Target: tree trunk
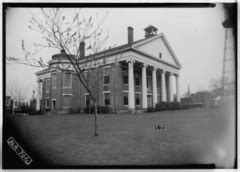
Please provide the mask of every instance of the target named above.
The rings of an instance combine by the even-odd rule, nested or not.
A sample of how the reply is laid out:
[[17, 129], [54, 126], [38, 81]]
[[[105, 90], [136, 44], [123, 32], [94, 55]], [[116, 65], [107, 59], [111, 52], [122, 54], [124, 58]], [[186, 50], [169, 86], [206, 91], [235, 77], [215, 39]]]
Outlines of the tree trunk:
[[98, 103], [94, 102], [95, 112], [95, 129], [94, 136], [98, 136], [99, 134], [98, 133], [98, 129], [97, 116], [97, 104]]

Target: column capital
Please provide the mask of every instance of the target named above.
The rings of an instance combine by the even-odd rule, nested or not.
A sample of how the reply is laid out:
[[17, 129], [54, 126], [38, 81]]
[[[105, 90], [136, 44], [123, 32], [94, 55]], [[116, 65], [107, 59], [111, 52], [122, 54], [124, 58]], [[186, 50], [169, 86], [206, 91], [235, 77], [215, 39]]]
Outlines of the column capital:
[[166, 73], [166, 70], [165, 69], [161, 69], [162, 71], [160, 72], [165, 73]]
[[133, 63], [131, 64], [135, 63], [135, 59], [134, 61], [133, 59], [129, 57], [129, 58], [126, 59], [127, 64], [128, 63]]
[[174, 73], [175, 77], [180, 77], [180, 75], [179, 74], [175, 74]]
[[153, 70], [157, 70], [158, 68], [154, 66], [153, 65]]
[[121, 64], [118, 62], [113, 63], [117, 66]]
[[148, 64], [144, 63], [142, 63], [142, 67], [146, 67], [144, 68], [148, 67]]

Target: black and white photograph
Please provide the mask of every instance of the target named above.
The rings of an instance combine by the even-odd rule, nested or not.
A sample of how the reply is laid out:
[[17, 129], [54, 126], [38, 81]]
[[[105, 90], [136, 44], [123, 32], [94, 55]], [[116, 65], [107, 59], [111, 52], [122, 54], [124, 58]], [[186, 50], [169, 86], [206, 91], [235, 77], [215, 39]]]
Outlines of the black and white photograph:
[[2, 6], [3, 23], [2, 27], [3, 35], [3, 110], [2, 169], [164, 169], [237, 169], [237, 11], [237, 3], [97, 3], [10, 3], [4, 2]]

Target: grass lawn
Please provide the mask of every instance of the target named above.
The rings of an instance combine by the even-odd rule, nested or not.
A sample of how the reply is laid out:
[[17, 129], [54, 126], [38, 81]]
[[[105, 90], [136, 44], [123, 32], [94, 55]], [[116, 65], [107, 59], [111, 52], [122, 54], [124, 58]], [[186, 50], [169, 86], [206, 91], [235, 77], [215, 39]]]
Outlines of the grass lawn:
[[[40, 155], [46, 158], [51, 164], [60, 165], [164, 165], [210, 163], [215, 163], [219, 167], [233, 167], [234, 149], [234, 113], [227, 114], [225, 110], [217, 109], [195, 109], [191, 110], [171, 111], [138, 114], [115, 114], [99, 115], [99, 136], [94, 136], [94, 115], [80, 115], [76, 114], [72, 115], [68, 114], [64, 115], [56, 115], [18, 116], [12, 117], [19, 129], [23, 134], [23, 138], [30, 142], [30, 144], [36, 148]], [[155, 125], [165, 126], [165, 130], [156, 130]]]

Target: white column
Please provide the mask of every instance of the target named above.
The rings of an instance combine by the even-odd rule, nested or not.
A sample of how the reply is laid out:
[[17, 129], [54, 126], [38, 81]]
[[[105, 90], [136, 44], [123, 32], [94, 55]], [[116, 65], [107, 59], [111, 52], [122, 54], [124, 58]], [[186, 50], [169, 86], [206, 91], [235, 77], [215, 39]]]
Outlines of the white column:
[[162, 70], [161, 77], [161, 90], [162, 102], [166, 102], [166, 90], [165, 75], [165, 70]]
[[179, 83], [179, 76], [177, 73], [176, 78], [176, 96], [177, 102], [180, 102], [180, 96]]
[[40, 104], [41, 100], [42, 94], [42, 83], [39, 79], [37, 82], [38, 82], [38, 92], [36, 106], [36, 110], [40, 110], [41, 106], [40, 107], [41, 102]]
[[169, 89], [169, 102], [173, 102], [173, 92], [172, 85], [173, 87], [172, 81], [173, 83], [172, 79], [173, 81], [173, 74], [171, 73], [169, 73], [169, 79], [168, 77], [169, 81], [169, 85], [168, 83]]
[[156, 76], [156, 72], [157, 68], [153, 67], [152, 74], [152, 84], [153, 92], [152, 90], [153, 96], [153, 106], [154, 108], [157, 103], [157, 87]]
[[145, 108], [143, 109], [147, 108], [147, 88], [146, 73], [146, 69], [147, 65], [145, 64], [143, 64], [142, 67], [142, 108]]
[[129, 95], [128, 93], [129, 101], [129, 109], [135, 109], [135, 100], [134, 85], [134, 61], [128, 61], [128, 79]]

